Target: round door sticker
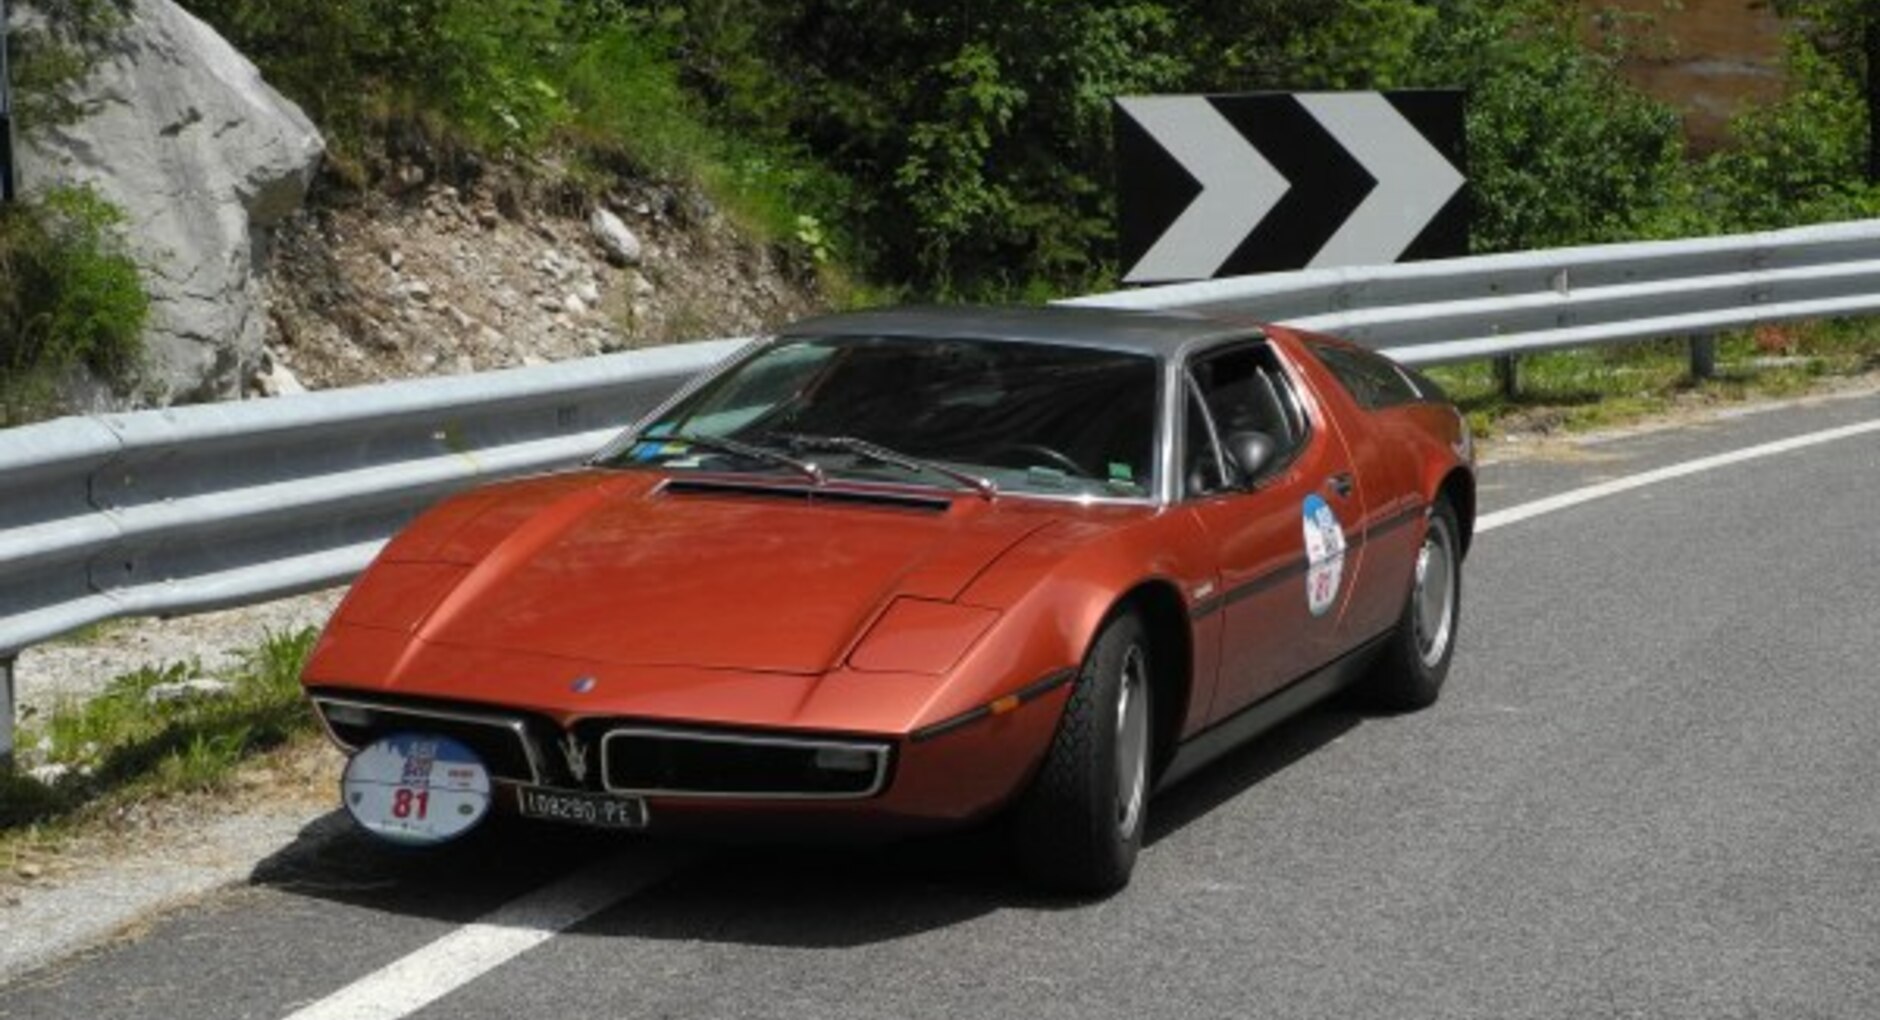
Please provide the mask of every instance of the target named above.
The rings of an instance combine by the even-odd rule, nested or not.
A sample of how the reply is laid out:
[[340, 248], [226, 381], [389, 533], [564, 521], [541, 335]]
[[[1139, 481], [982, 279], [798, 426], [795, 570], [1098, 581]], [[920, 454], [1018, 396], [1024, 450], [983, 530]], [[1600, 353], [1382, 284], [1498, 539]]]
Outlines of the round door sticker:
[[1318, 494], [1306, 496], [1303, 506], [1303, 531], [1308, 564], [1306, 584], [1309, 610], [1314, 617], [1325, 615], [1336, 602], [1342, 579], [1342, 570], [1347, 543], [1345, 535], [1334, 511]]
[[360, 825], [377, 836], [404, 845], [433, 845], [458, 837], [476, 825], [487, 814], [491, 801], [491, 786], [487, 770], [472, 750], [451, 738], [436, 735], [400, 734], [384, 737], [355, 754], [346, 766], [341, 786], [347, 809]]

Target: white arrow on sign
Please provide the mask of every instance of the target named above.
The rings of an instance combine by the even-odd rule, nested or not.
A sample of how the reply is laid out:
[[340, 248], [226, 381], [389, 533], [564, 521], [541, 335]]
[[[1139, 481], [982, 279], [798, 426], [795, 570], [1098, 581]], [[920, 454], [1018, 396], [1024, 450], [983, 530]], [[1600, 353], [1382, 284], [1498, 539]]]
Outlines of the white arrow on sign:
[[1311, 268], [1395, 262], [1465, 184], [1465, 176], [1382, 96], [1376, 93], [1320, 93], [1297, 95], [1298, 102], [1376, 179], [1377, 185], [1310, 262]]
[[1127, 283], [1212, 278], [1290, 189], [1291, 183], [1202, 96], [1120, 98], [1117, 103], [1198, 181], [1203, 190], [1123, 278]]

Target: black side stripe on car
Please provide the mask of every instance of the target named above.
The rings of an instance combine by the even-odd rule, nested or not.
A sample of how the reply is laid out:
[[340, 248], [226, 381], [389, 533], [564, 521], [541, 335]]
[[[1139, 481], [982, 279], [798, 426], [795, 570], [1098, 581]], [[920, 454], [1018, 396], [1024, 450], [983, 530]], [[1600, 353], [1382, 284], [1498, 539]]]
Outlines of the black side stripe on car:
[[[1076, 677], [1077, 669], [1067, 668], [1052, 672], [1015, 692], [909, 734], [910, 742], [918, 743], [933, 739], [981, 720], [1009, 712], [1068, 683]], [[1308, 568], [1307, 558], [1302, 555], [1296, 559], [1225, 593], [1196, 604], [1190, 611], [1191, 619], [1199, 620], [1230, 604], [1253, 596], [1305, 574]], [[1374, 525], [1368, 533], [1373, 538], [1415, 520], [1427, 512], [1426, 506], [1414, 506]], [[1363, 544], [1365, 537], [1361, 535], [1350, 547], [1355, 549]]]
[[1410, 523], [1427, 515], [1431, 508], [1427, 505], [1412, 505], [1404, 510], [1373, 525], [1369, 530], [1368, 534], [1373, 537]]
[[909, 738], [911, 742], [919, 743], [941, 736], [983, 719], [1005, 714], [1070, 682], [1078, 674], [1075, 668], [1065, 668], [1050, 673], [1015, 692], [945, 720], [914, 731]]
[[[1303, 575], [1308, 571], [1309, 563], [1306, 557], [1302, 554], [1293, 560], [1220, 594], [1196, 603], [1190, 609], [1191, 621], [1199, 621], [1236, 602], [1255, 596]], [[1428, 512], [1428, 507], [1419, 505], [1409, 508], [1373, 525], [1367, 533], [1353, 540], [1347, 551], [1361, 547], [1365, 542], [1419, 519]]]

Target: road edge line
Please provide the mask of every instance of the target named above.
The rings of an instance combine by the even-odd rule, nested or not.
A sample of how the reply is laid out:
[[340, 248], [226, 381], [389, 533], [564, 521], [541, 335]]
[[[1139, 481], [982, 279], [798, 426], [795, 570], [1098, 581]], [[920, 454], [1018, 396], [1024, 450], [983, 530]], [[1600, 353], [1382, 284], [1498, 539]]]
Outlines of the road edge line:
[[1865, 422], [1833, 428], [1705, 457], [1583, 487], [1482, 515], [1477, 520], [1474, 531], [1479, 534], [1637, 489], [1741, 463], [1880, 431], [1880, 418]]

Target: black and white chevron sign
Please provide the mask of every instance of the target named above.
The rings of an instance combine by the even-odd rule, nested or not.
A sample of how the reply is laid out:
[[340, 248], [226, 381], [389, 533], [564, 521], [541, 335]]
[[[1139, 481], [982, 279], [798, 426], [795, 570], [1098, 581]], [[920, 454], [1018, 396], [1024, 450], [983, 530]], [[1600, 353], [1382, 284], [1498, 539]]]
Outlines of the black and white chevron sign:
[[1304, 268], [1388, 263], [1468, 254], [1468, 192], [1465, 173], [1464, 94], [1456, 90], [1126, 97], [1115, 100], [1122, 258], [1126, 283], [1160, 283]]

